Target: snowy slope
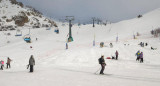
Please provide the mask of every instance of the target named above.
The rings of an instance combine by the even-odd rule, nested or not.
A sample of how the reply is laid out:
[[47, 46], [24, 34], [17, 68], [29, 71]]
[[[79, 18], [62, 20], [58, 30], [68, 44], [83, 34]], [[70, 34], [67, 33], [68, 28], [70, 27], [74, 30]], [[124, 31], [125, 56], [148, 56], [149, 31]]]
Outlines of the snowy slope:
[[[5, 69], [0, 71], [0, 81], [1, 85], [6, 86], [52, 86], [50, 85], [59, 86], [136, 86], [160, 86], [160, 62], [160, 42], [159, 38], [154, 38], [150, 35], [150, 31], [154, 28], [159, 27], [160, 15], [159, 8], [153, 11], [144, 15], [141, 19], [134, 18], [136, 19], [127, 20], [117, 23], [105, 26], [96, 25], [96, 27], [92, 29], [92, 25], [76, 26], [72, 26], [72, 34], [74, 41], [68, 44], [69, 48], [67, 51], [65, 47], [68, 31], [68, 26], [59, 26], [60, 34], [56, 34], [53, 27], [50, 31], [43, 28], [37, 29], [31, 29], [31, 33], [32, 43], [27, 43], [23, 40], [23, 36], [21, 37], [15, 37], [14, 34], [17, 31], [10, 31], [11, 36], [7, 37], [3, 34], [5, 32], [0, 32], [0, 41], [4, 41], [0, 45], [0, 60], [4, 60], [6, 62], [8, 56], [13, 60], [11, 64], [12, 68], [10, 69]], [[98, 58], [102, 55], [108, 57], [114, 54], [117, 49], [119, 52], [119, 60], [113, 60], [105, 59], [107, 64], [106, 68], [104, 72], [107, 75], [97, 75], [94, 73], [99, 73], [100, 64], [99, 66], [98, 62]], [[25, 69], [31, 54], [32, 56], [33, 54], [36, 61], [35, 70], [33, 73], [28, 73], [29, 70]], [[136, 57], [135, 54], [138, 50], [143, 51], [144, 55], [144, 63], [140, 63], [135, 61]], [[148, 42], [149, 46], [142, 48], [137, 44], [141, 42]], [[133, 39], [133, 33], [137, 34], [135, 33], [138, 32], [142, 35], [137, 37], [137, 39]], [[105, 47], [100, 49], [99, 44], [100, 42], [105, 42]], [[23, 35], [28, 34], [28, 28], [23, 30]], [[93, 47], [93, 42], [94, 36], [95, 34], [96, 45], [97, 46]], [[115, 42], [117, 34], [118, 32], [119, 39], [118, 43]], [[110, 42], [112, 42], [114, 46], [113, 48], [108, 47]], [[151, 50], [150, 48], [152, 46], [158, 49], [156, 50]], [[11, 43], [6, 43], [8, 39]], [[38, 41], [34, 40], [38, 37]], [[130, 44], [126, 46], [123, 44]], [[30, 48], [31, 45], [34, 48]]]

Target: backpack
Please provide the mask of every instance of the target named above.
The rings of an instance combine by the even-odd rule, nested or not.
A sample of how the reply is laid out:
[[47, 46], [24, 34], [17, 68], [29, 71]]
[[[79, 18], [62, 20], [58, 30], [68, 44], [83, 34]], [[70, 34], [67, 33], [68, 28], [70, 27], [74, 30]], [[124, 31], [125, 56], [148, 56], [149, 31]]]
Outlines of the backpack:
[[99, 64], [101, 64], [101, 58], [98, 59]]

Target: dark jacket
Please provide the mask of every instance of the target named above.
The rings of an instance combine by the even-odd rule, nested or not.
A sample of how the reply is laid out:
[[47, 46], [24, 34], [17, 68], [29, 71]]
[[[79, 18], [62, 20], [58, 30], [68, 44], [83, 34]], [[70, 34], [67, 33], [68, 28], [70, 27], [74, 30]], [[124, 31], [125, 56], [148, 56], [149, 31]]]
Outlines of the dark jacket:
[[32, 55], [29, 60], [29, 65], [35, 65], [35, 61]]
[[140, 57], [141, 58], [143, 58], [143, 52], [141, 52]]
[[105, 60], [102, 58], [100, 58], [100, 64], [105, 64]]

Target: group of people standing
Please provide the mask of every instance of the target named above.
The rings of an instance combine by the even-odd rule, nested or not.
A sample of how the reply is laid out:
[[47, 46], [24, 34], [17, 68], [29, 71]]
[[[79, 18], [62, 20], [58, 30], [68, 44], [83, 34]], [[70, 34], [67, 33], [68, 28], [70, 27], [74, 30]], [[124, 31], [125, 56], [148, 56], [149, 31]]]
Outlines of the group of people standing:
[[[8, 57], [7, 60], [7, 64], [6, 62], [7, 65], [6, 67], [7, 69], [12, 67], [11, 66], [10, 64], [12, 60]], [[2, 59], [0, 62], [0, 69], [3, 70], [4, 68], [4, 61]]]
[[148, 43], [140, 42], [139, 44], [141, 47], [148, 46]]
[[[27, 67], [27, 70], [30, 66], [30, 72], [33, 72], [34, 70], [35, 60], [33, 56], [32, 54], [29, 60], [29, 63]], [[7, 64], [6, 62], [7, 65], [6, 67], [7, 69], [12, 67], [11, 66], [10, 64], [12, 60], [8, 57], [7, 60]], [[0, 69], [3, 70], [4, 68], [4, 61], [2, 59], [0, 62]]]
[[136, 62], [137, 61], [141, 60], [140, 61], [140, 63], [143, 63], [143, 52], [139, 52], [141, 51], [139, 49], [135, 55], [137, 56]]

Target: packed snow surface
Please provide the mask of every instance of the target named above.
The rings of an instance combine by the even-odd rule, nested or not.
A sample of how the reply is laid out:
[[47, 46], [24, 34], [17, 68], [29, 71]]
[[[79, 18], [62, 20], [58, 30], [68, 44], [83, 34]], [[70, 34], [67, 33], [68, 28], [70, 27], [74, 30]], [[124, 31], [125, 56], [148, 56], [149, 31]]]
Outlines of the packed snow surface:
[[[94, 29], [91, 25], [83, 25], [81, 26], [73, 25], [72, 30], [73, 42], [68, 43], [68, 48], [66, 51], [66, 42], [68, 35], [69, 30], [68, 25], [64, 26], [60, 23], [58, 23], [60, 32], [59, 34], [54, 33], [55, 27], [50, 30], [46, 30], [46, 28], [34, 29], [30, 29], [30, 33], [32, 41], [32, 43], [26, 43], [23, 39], [24, 36], [29, 33], [29, 29], [24, 27], [23, 26], [22, 35], [23, 36], [15, 37], [16, 31], [5, 31], [0, 32], [0, 60], [7, 61], [7, 57], [10, 57], [12, 60], [10, 69], [6, 69], [6, 63], [4, 70], [0, 70], [0, 85], [3, 86], [160, 86], [160, 38], [154, 38], [150, 33], [151, 30], [160, 26], [160, 8], [146, 14], [141, 18], [137, 18], [123, 21], [118, 23], [113, 24], [109, 24], [106, 26], [96, 25]], [[105, 58], [108, 57], [114, 56], [117, 49], [119, 53], [119, 60], [104, 59], [107, 65], [104, 70], [105, 75], [99, 75], [100, 66], [98, 62], [98, 58], [103, 54]], [[34, 73], [29, 73], [27, 66], [31, 55], [35, 55], [34, 56], [36, 63], [34, 67]], [[138, 50], [142, 51], [144, 54], [144, 63], [137, 62], [135, 54]], [[148, 43], [148, 46], [142, 47], [138, 44], [141, 42]], [[133, 39], [133, 35], [137, 33], [138, 31], [140, 34], [140, 36], [136, 36], [136, 39]], [[104, 42], [104, 47], [102, 48], [99, 47], [100, 42]], [[113, 42], [113, 48], [110, 48], [109, 43]], [[151, 50], [150, 48], [151, 46], [158, 49], [156, 50]], [[94, 47], [93, 44], [94, 36], [96, 44]], [[4, 35], [7, 33], [11, 33], [11, 36]], [[116, 38], [118, 35], [118, 42], [116, 42]], [[35, 39], [38, 38], [38, 40]], [[29, 47], [32, 46], [32, 48]]]

